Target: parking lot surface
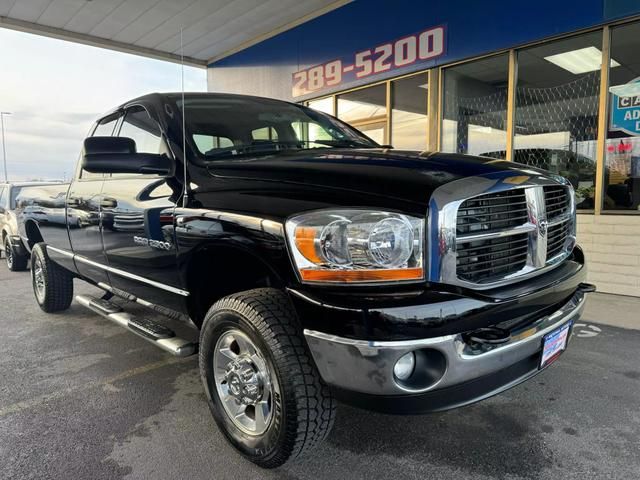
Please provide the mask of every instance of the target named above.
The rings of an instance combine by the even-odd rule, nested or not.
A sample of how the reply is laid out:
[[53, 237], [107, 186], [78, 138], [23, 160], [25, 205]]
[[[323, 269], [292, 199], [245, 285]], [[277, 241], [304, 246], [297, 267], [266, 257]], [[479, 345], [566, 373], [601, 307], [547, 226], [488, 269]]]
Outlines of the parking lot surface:
[[[197, 358], [175, 359], [128, 332], [76, 304], [65, 314], [47, 315], [41, 312], [32, 297], [29, 272], [11, 273], [0, 266], [0, 462], [2, 479], [244, 479], [375, 479], [379, 478], [490, 479], [592, 479], [638, 479], [640, 475], [640, 331], [595, 324], [598, 319], [589, 316], [576, 328], [570, 350], [548, 370], [527, 383], [482, 403], [450, 412], [420, 416], [384, 416], [340, 405], [334, 431], [314, 456], [274, 471], [263, 471], [241, 458], [225, 441], [210, 416], [198, 375]], [[94, 289], [76, 281], [76, 292], [90, 293]]]

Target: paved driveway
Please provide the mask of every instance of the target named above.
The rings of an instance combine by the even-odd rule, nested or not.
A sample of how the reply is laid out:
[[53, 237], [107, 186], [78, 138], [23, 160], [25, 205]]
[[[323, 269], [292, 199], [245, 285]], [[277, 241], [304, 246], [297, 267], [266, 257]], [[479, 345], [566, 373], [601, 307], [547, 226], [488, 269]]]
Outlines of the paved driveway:
[[[0, 266], [0, 477], [4, 479], [229, 479], [375, 479], [379, 478], [454, 479], [559, 479], [638, 479], [640, 475], [640, 331], [587, 323], [578, 327], [571, 348], [554, 366], [531, 381], [477, 405], [441, 414], [399, 417], [379, 415], [341, 405], [335, 427], [327, 442], [310, 459], [267, 473], [245, 461], [227, 445], [211, 419], [199, 381], [196, 357], [178, 360], [76, 304], [65, 314], [47, 315], [39, 310], [32, 297], [28, 273], [10, 273]], [[77, 291], [90, 292], [92, 288], [76, 282]]]

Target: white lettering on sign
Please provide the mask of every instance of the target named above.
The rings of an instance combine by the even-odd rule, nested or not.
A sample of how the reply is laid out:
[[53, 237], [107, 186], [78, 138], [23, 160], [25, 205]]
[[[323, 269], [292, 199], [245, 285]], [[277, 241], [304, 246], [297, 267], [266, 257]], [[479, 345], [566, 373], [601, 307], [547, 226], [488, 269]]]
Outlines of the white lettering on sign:
[[636, 120], [640, 119], [640, 110], [629, 110], [624, 113], [624, 119], [625, 121]]
[[359, 79], [389, 71], [393, 69], [405, 67], [417, 62], [431, 60], [445, 53], [445, 27], [438, 26], [414, 35], [410, 35], [391, 42], [358, 52], [350, 59], [336, 59], [324, 64], [314, 66], [296, 72], [292, 75], [293, 85], [292, 96], [296, 97], [312, 93], [350, 81]]

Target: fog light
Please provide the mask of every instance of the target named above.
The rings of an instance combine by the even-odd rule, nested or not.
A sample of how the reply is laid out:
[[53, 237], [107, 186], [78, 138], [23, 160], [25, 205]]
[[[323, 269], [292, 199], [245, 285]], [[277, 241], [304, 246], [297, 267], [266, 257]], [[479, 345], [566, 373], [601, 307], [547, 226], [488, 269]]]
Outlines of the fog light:
[[394, 374], [397, 379], [402, 380], [407, 380], [412, 374], [414, 370], [416, 361], [415, 360], [415, 355], [413, 352], [409, 352], [401, 357], [396, 363], [394, 367]]

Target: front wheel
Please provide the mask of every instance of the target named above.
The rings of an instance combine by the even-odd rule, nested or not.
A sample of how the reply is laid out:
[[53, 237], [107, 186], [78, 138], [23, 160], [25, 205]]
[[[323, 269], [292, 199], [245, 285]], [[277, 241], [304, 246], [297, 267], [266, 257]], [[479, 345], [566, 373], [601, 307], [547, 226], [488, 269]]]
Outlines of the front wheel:
[[264, 468], [275, 468], [314, 448], [325, 438], [331, 429], [335, 415], [335, 401], [320, 376], [310, 356], [292, 307], [287, 296], [279, 290], [263, 288], [231, 295], [220, 300], [207, 313], [200, 336], [200, 370], [210, 409], [218, 425], [232, 445], [251, 461]]
[[51, 261], [47, 253], [45, 245], [42, 242], [34, 246], [32, 252], [32, 259], [31, 272], [33, 289], [37, 301], [41, 309], [47, 313], [51, 313], [65, 310], [69, 308], [73, 298], [73, 277], [71, 273], [57, 264]]
[[17, 252], [12, 243], [10, 238], [7, 236], [4, 243], [5, 258], [7, 266], [10, 271], [22, 271], [26, 270], [28, 262], [28, 257]]

